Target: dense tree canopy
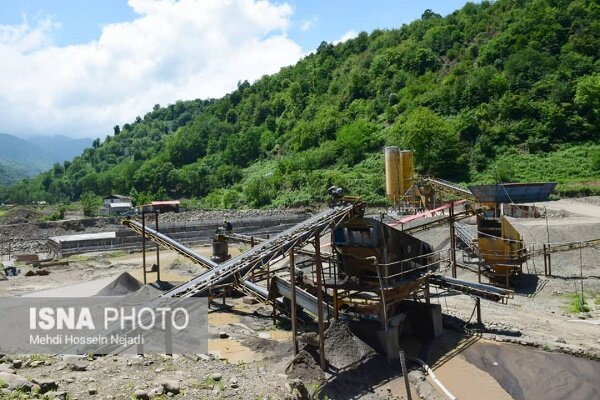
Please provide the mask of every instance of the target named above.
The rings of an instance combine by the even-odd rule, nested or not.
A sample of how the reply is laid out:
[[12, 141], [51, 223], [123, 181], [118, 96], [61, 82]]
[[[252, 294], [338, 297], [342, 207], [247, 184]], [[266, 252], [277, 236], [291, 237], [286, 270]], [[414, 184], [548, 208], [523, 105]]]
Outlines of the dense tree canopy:
[[156, 105], [152, 111], [130, 123], [114, 126], [112, 136], [96, 140], [82, 155], [39, 176], [4, 190], [0, 196], [11, 202], [76, 200], [88, 190], [100, 195], [117, 192], [155, 197], [159, 193], [175, 197], [201, 198], [205, 205], [218, 207], [295, 205], [323, 199], [327, 185], [337, 184], [378, 203], [384, 198], [381, 148], [386, 143], [414, 149], [419, 171], [462, 182], [490, 179], [487, 173], [495, 161], [507, 156], [539, 157], [586, 143], [598, 143], [600, 116], [600, 6], [595, 0], [500, 0], [470, 4], [444, 18], [427, 10], [421, 19], [395, 30], [378, 30], [337, 45], [322, 43], [314, 53], [273, 75], [264, 77], [254, 83], [240, 82], [236, 90], [218, 100], [179, 101], [165, 107]]

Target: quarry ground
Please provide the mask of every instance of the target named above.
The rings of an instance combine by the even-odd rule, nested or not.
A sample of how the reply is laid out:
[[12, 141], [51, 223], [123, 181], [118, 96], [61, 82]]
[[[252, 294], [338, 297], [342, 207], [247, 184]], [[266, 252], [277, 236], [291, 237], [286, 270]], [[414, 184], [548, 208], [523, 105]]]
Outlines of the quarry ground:
[[[514, 297], [504, 304], [482, 301], [482, 318], [486, 329], [464, 332], [464, 321], [474, 321], [474, 300], [467, 296], [433, 291], [432, 302], [441, 304], [446, 330], [445, 336], [431, 343], [418, 343], [412, 338], [405, 338], [408, 356], [422, 355], [424, 347], [428, 349], [428, 362], [445, 385], [460, 399], [500, 398], [565, 398], [556, 385], [570, 390], [570, 398], [589, 398], [599, 393], [599, 386], [588, 387], [600, 364], [588, 364], [587, 359], [600, 360], [600, 280], [599, 245], [582, 249], [552, 254], [552, 276], [545, 276], [542, 256], [528, 260], [523, 269], [526, 274], [517, 284]], [[246, 304], [242, 298], [227, 299], [227, 306], [215, 306], [209, 313], [210, 334], [209, 354], [182, 356], [110, 356], [93, 359], [72, 357], [23, 356], [16, 375], [31, 381], [52, 381], [58, 386], [49, 397], [65, 392], [70, 398], [127, 399], [140, 395], [197, 399], [207, 398], [274, 399], [292, 398], [293, 378], [300, 378], [309, 392], [313, 393], [321, 381], [321, 397], [347, 399], [362, 398], [373, 399], [406, 398], [404, 383], [397, 368], [390, 368], [374, 356], [360, 361], [368, 366], [362, 369], [384, 371], [374, 376], [357, 375], [357, 370], [336, 376], [314, 376], [319, 367], [309, 361], [302, 373], [285, 371], [293, 358], [289, 328], [281, 324], [273, 325], [269, 307], [259, 304]], [[99, 290], [126, 270], [141, 281], [141, 253], [116, 252], [103, 254], [86, 254], [70, 257], [68, 266], [49, 267], [50, 274], [46, 276], [17, 276], [0, 282], [0, 296], [36, 296], [83, 295], [94, 289]], [[538, 247], [549, 239], [551, 243], [582, 241], [600, 238], [600, 197], [546, 202], [537, 206], [546, 207], [548, 219], [509, 219], [523, 236], [527, 246]], [[1, 234], [21, 238], [23, 252], [41, 249], [45, 237], [52, 235], [106, 230], [109, 225], [104, 221], [88, 222], [41, 223], [33, 217], [0, 225]], [[163, 280], [185, 281], [203, 270], [170, 251], [162, 251]], [[425, 398], [442, 398], [412, 363], [411, 389]], [[416, 235], [439, 249], [448, 248], [449, 229], [443, 226]], [[548, 368], [535, 373], [515, 372], [516, 364], [526, 365], [529, 358], [535, 359], [543, 356]], [[581, 291], [581, 284], [590, 311], [578, 313], [572, 306], [573, 294]], [[554, 376], [561, 365], [579, 373], [567, 382]], [[476, 275], [470, 271], [458, 269], [458, 278], [477, 281]], [[14, 356], [0, 362], [0, 373], [13, 367]], [[196, 251], [210, 256], [210, 246], [198, 246]], [[565, 353], [577, 356], [563, 360], [552, 358]], [[17, 393], [5, 390], [0, 396], [9, 398]], [[543, 393], [530, 391], [541, 385], [548, 390]], [[171, 218], [186, 218], [184, 213]], [[21, 265], [24, 272], [31, 267]]]

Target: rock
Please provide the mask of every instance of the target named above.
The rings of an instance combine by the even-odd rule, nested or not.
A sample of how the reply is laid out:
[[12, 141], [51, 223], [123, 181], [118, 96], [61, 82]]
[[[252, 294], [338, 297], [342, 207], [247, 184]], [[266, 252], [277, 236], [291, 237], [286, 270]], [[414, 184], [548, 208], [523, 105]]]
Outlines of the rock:
[[135, 391], [134, 394], [135, 399], [142, 400], [148, 400], [149, 398], [149, 393], [144, 390], [139, 389]]
[[556, 338], [555, 342], [558, 343], [566, 344], [566, 340], [564, 338], [560, 337]]
[[70, 370], [73, 371], [77, 371], [81, 372], [83, 371], [87, 371], [88, 366], [86, 364], [78, 363], [74, 363], [70, 365]]
[[257, 300], [251, 297], [246, 297], [243, 299], [243, 303], [246, 304], [250, 305], [257, 304], [258, 302]]
[[164, 394], [164, 390], [163, 386], [159, 386], [159, 387], [153, 389], [149, 391], [148, 395], [150, 399], [161, 396]]
[[67, 393], [65, 392], [56, 392], [54, 395], [54, 400], [67, 400]]
[[31, 361], [29, 364], [29, 365], [31, 368], [35, 368], [43, 364], [43, 361]]
[[305, 343], [310, 346], [319, 346], [319, 341], [317, 333], [313, 332], [306, 332], [299, 337], [299, 341]]
[[88, 389], [88, 393], [91, 395], [96, 395], [98, 393], [98, 389], [94, 387], [89, 387]]
[[292, 379], [286, 382], [285, 386], [288, 392], [293, 396], [292, 398], [296, 400], [309, 400], [310, 398], [309, 392], [303, 382], [299, 379]]
[[180, 393], [180, 384], [178, 381], [174, 380], [166, 380], [161, 382], [162, 387], [164, 388], [164, 392], [167, 394], [171, 393], [175, 395]]
[[210, 375], [210, 379], [214, 380], [215, 381], [220, 381], [222, 378], [222, 374], [218, 373], [213, 373]]
[[219, 333], [219, 338], [224, 339], [229, 338], [229, 334], [225, 333], [227, 332], [222, 331], [220, 332]]
[[198, 358], [201, 360], [206, 361], [210, 361], [211, 359], [211, 357], [209, 355], [201, 353], [202, 354], [197, 354]]
[[20, 369], [23, 365], [23, 361], [21, 360], [13, 360], [12, 363], [12, 367], [15, 369]]
[[56, 381], [51, 379], [33, 379], [33, 383], [34, 383], [40, 386], [40, 391], [42, 394], [51, 391], [55, 391], [58, 389], [58, 385]]
[[10, 373], [4, 372], [0, 372], [0, 381], [2, 381], [6, 384], [6, 388], [10, 390], [19, 390], [29, 392], [34, 384], [24, 378], [18, 375]]
[[238, 388], [239, 386], [237, 377], [234, 376], [230, 378], [230, 387], [234, 389]]

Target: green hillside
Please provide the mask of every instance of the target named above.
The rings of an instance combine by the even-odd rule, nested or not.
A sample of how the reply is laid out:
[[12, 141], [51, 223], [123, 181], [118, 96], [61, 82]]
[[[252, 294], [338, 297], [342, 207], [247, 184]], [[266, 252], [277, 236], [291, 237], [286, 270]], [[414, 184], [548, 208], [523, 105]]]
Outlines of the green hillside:
[[131, 193], [145, 192], [152, 197], [196, 198], [207, 207], [250, 207], [298, 205], [323, 200], [326, 188], [332, 184], [343, 186], [375, 203], [385, 202], [382, 147], [391, 144], [414, 149], [418, 171], [459, 182], [493, 182], [497, 180], [558, 180], [562, 191], [569, 194], [598, 192], [600, 177], [600, 4], [591, 0], [500, 0], [468, 5], [445, 18], [426, 10], [421, 19], [395, 30], [378, 30], [335, 46], [326, 43], [293, 66], [252, 83], [240, 82], [237, 89], [221, 99], [184, 101], [165, 107], [157, 106], [143, 117], [124, 125], [73, 160], [57, 166], [33, 180], [3, 190], [4, 199], [20, 203], [34, 198], [52, 201], [75, 200], [85, 191]]

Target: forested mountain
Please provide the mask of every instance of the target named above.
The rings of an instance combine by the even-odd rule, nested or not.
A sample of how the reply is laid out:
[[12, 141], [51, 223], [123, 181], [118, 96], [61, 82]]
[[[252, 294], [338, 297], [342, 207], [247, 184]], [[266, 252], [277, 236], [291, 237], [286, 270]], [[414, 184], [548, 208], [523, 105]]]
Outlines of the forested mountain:
[[7, 134], [0, 133], [0, 185], [15, 182], [21, 179], [26, 178], [33, 177], [52, 167], [54, 163], [58, 162], [62, 164], [66, 160], [70, 160], [81, 153], [81, 151], [92, 141], [88, 139], [75, 139], [64, 136], [55, 136], [20, 138]]
[[44, 198], [51, 201], [76, 200], [84, 191], [131, 193], [147, 192], [150, 196], [200, 198], [204, 205], [217, 207], [298, 205], [325, 198], [325, 189], [332, 184], [343, 186], [375, 203], [384, 200], [383, 145], [392, 144], [414, 149], [419, 171], [459, 182], [492, 182], [498, 180], [558, 180], [563, 191], [597, 190], [600, 179], [600, 6], [596, 0], [501, 0], [468, 5], [444, 18], [426, 10], [421, 19], [394, 30], [375, 30], [338, 45], [324, 43], [298, 63], [253, 83], [239, 82], [237, 90], [220, 99], [183, 101], [164, 107], [157, 105], [146, 115], [115, 129], [104, 141], [98, 140], [79, 157], [7, 190], [3, 195], [15, 203]]

